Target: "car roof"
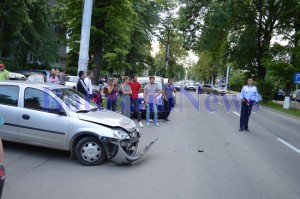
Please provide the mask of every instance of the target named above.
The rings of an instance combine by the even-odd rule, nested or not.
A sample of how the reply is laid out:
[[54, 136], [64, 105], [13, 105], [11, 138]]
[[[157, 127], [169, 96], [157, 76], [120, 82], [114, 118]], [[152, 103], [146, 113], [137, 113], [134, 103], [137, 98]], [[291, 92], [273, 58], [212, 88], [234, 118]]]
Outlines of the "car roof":
[[37, 82], [23, 81], [16, 81], [6, 80], [4, 81], [0, 81], [0, 85], [18, 85], [33, 86], [33, 87], [35, 86], [45, 88], [50, 90], [54, 88], [54, 87], [57, 88], [69, 88], [62, 85], [50, 83]]

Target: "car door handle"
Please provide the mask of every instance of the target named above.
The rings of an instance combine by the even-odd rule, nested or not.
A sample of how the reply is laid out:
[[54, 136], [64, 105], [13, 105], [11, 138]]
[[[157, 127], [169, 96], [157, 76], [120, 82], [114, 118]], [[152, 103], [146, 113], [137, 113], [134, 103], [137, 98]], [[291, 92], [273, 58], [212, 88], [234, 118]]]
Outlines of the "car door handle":
[[26, 114], [23, 114], [22, 117], [24, 120], [29, 120], [30, 118], [30, 116]]

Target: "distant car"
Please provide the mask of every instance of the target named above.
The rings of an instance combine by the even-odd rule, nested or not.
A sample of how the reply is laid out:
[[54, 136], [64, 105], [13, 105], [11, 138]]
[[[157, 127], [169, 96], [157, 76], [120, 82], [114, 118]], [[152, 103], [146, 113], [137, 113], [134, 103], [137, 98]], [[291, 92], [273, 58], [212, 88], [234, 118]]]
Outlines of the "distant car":
[[12, 80], [21, 80], [26, 81], [26, 76], [22, 74], [13, 72], [9, 72], [9, 79]]
[[222, 89], [212, 85], [208, 84], [204, 84], [202, 87], [202, 93], [212, 94], [219, 95], [219, 94], [223, 96], [224, 95], [226, 94], [226, 91]]
[[294, 100], [299, 101], [300, 103], [300, 89], [297, 89], [299, 90], [294, 90], [296, 91], [292, 92], [291, 99]]
[[196, 84], [192, 82], [193, 83], [187, 83], [185, 87], [185, 90], [189, 91], [190, 90], [196, 91], [197, 90], [196, 85]]
[[27, 77], [28, 77], [34, 74], [38, 73], [43, 75], [46, 83], [50, 76], [50, 71], [48, 70], [44, 70], [40, 69], [42, 70], [36, 69], [31, 69], [33, 70], [29, 70], [17, 71], [17, 72], [22, 74], [26, 76]]
[[179, 82], [174, 82], [173, 84], [175, 89], [177, 90], [175, 91], [180, 91], [181, 90], [181, 86]]
[[79, 80], [79, 77], [78, 76], [74, 76], [68, 75], [66, 76], [67, 78], [65, 85], [66, 86], [71, 88], [76, 89], [78, 80]]
[[284, 101], [285, 95], [285, 91], [284, 93], [283, 89], [275, 89], [273, 97], [273, 100], [278, 101], [276, 100], [280, 101]]

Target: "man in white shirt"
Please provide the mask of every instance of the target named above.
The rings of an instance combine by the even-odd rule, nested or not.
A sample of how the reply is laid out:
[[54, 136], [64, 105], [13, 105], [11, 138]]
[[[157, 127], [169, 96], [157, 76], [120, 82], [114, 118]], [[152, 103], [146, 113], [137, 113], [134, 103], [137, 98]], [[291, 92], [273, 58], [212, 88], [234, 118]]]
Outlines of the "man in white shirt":
[[85, 83], [88, 88], [88, 96], [91, 100], [92, 98], [92, 91], [93, 93], [92, 88], [92, 84], [91, 80], [93, 76], [93, 72], [89, 70], [87, 73], [87, 76], [84, 80]]

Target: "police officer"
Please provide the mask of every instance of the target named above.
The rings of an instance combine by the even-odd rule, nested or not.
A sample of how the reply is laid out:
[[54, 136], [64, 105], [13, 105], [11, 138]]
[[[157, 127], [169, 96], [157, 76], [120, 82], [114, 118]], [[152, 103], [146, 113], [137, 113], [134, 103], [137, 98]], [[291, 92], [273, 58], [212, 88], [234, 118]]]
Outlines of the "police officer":
[[248, 125], [249, 119], [251, 112], [253, 104], [258, 102], [258, 92], [256, 86], [253, 85], [253, 80], [252, 78], [248, 78], [247, 83], [247, 85], [243, 86], [242, 91], [241, 89], [240, 97], [242, 101], [240, 119], [240, 127], [239, 131], [244, 131], [242, 130], [249, 131]]

